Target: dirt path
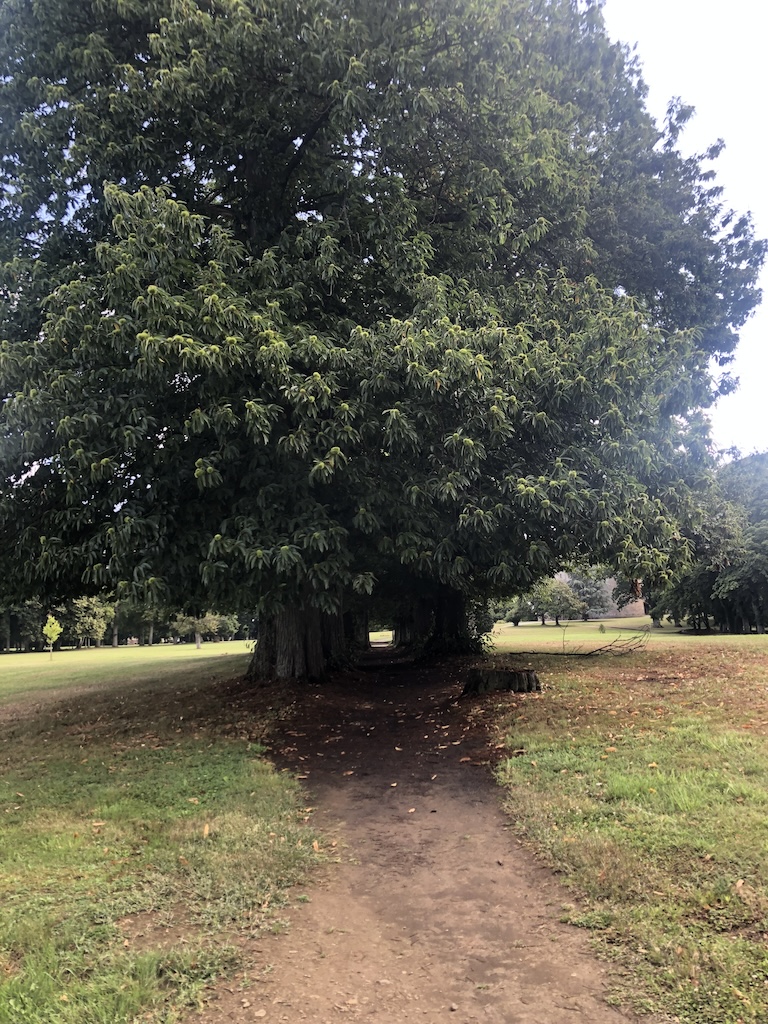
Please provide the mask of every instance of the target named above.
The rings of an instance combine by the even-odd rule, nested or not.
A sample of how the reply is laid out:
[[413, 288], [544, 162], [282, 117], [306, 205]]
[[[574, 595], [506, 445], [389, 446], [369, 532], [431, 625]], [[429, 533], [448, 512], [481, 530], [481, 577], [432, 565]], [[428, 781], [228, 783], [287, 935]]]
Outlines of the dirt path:
[[606, 1005], [606, 968], [591, 955], [586, 934], [558, 921], [567, 896], [548, 870], [537, 865], [510, 831], [499, 808], [500, 795], [487, 770], [493, 744], [483, 725], [484, 701], [457, 698], [462, 686], [456, 676], [392, 667], [338, 682], [307, 693], [272, 754], [279, 764], [299, 772], [315, 807], [317, 825], [335, 839], [342, 864], [329, 868], [325, 880], [311, 890], [311, 901], [290, 911], [290, 927], [283, 935], [263, 938], [257, 945], [263, 969], [219, 990], [202, 1015], [206, 1023], [310, 1020], [324, 1024], [344, 1019], [503, 1024], [620, 1024], [635, 1019]]

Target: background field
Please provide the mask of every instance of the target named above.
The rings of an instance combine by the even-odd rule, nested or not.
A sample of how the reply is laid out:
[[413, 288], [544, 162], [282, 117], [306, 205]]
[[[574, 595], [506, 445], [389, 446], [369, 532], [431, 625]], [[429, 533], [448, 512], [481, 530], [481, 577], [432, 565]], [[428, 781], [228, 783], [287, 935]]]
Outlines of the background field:
[[0, 654], [0, 704], [9, 701], [15, 694], [75, 687], [91, 687], [132, 686], [144, 683], [164, 685], [175, 679], [203, 679], [217, 672], [244, 672], [250, 646], [246, 640], [206, 644], [198, 651], [194, 644], [171, 644], [91, 648], [84, 650], [66, 650], [53, 652], [53, 658], [46, 652]]

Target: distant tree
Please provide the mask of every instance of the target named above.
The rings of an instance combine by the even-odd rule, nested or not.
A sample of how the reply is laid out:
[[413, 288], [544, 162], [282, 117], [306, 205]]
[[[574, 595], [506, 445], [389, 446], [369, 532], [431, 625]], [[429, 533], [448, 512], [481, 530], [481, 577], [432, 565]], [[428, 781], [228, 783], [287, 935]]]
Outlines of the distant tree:
[[231, 639], [237, 634], [241, 627], [240, 621], [237, 615], [231, 613], [229, 614], [219, 615], [216, 627], [216, 635], [224, 639]]
[[66, 631], [71, 634], [78, 647], [86, 647], [93, 643], [100, 647], [108, 626], [114, 616], [114, 608], [112, 602], [96, 597], [79, 597], [69, 602], [61, 611]]
[[42, 644], [42, 632], [46, 619], [46, 614], [43, 610], [42, 602], [36, 598], [19, 604], [13, 609], [17, 635], [18, 645], [23, 651], [32, 646], [39, 650]]
[[586, 621], [591, 618], [598, 618], [605, 614], [610, 607], [610, 601], [606, 586], [606, 580], [611, 571], [605, 567], [586, 567], [578, 569], [569, 569], [567, 583], [583, 605], [582, 618]]
[[198, 650], [202, 645], [203, 637], [207, 635], [211, 637], [217, 635], [221, 622], [221, 616], [215, 612], [208, 612], [200, 616], [184, 615], [176, 615], [171, 622], [171, 629], [174, 634], [180, 637], [186, 637], [193, 636]]
[[529, 596], [531, 605], [536, 613], [541, 619], [542, 625], [546, 625], [546, 617], [555, 618], [555, 624], [559, 626], [561, 618], [566, 619], [581, 618], [584, 610], [584, 603], [576, 594], [569, 584], [559, 579], [549, 579], [540, 582], [531, 590]]
[[43, 627], [42, 632], [50, 652], [50, 658], [52, 659], [54, 645], [63, 632], [63, 628], [56, 618], [49, 614]]

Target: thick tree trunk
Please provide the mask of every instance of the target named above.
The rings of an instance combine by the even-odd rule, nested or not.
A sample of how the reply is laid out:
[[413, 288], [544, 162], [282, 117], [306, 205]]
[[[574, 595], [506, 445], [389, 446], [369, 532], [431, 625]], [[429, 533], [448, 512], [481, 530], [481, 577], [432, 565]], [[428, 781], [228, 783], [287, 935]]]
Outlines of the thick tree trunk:
[[431, 651], [455, 654], [476, 653], [478, 648], [477, 642], [470, 634], [467, 621], [467, 611], [465, 595], [459, 591], [443, 585], [438, 593], [434, 608], [434, 627], [427, 646]]
[[195, 645], [197, 649], [201, 649], [202, 645], [202, 634], [196, 630], [194, 634], [195, 640]]
[[393, 646], [398, 647], [403, 647], [408, 646], [412, 643], [414, 638], [413, 621], [411, 615], [404, 615], [396, 619], [393, 625]]
[[320, 631], [323, 656], [328, 667], [337, 668], [345, 664], [347, 660], [347, 651], [345, 639], [344, 622], [343, 613], [340, 611], [336, 613], [320, 613]]
[[112, 646], [115, 648], [119, 646], [119, 629], [117, 615], [117, 606], [115, 609], [115, 616], [112, 622]]
[[245, 678], [253, 681], [259, 680], [320, 679], [325, 674], [326, 658], [321, 631], [321, 616], [317, 609], [299, 604], [284, 607], [272, 616], [264, 616], [259, 622], [259, 638]]
[[429, 640], [433, 626], [434, 604], [421, 597], [417, 597], [408, 605], [404, 609], [401, 616], [394, 621], [393, 638], [393, 646], [398, 647], [423, 645]]
[[356, 608], [350, 611], [345, 612], [343, 616], [345, 641], [351, 648], [359, 650], [367, 650], [370, 645], [369, 615], [367, 608]]
[[148, 645], [152, 646], [154, 642], [154, 622], [150, 622], [148, 625]]

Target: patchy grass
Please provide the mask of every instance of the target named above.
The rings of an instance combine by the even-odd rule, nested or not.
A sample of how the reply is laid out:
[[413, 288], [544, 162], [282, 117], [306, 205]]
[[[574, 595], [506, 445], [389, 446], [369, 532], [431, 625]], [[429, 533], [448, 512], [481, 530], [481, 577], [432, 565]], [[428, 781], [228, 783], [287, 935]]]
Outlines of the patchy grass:
[[641, 1010], [667, 1013], [688, 1024], [757, 1024], [768, 1019], [768, 638], [666, 636], [654, 633], [647, 648], [624, 658], [559, 658], [543, 655], [527, 658], [542, 678], [543, 693], [518, 697], [499, 722], [511, 755], [499, 765], [499, 778], [507, 788], [507, 807], [520, 833], [557, 869], [578, 899], [567, 911], [569, 921], [592, 930], [606, 954], [630, 969], [633, 985], [615, 996]]
[[[38, 685], [24, 693], [18, 674], [3, 681], [14, 702], [0, 709], [0, 819], [3, 829], [0, 866], [0, 1024], [116, 1024], [138, 1020], [168, 1024], [183, 1017], [209, 982], [238, 965], [244, 953], [238, 935], [274, 923], [271, 911], [285, 903], [288, 887], [301, 881], [319, 856], [297, 785], [265, 762], [260, 737], [270, 718], [282, 712], [261, 693], [241, 688], [232, 669], [239, 659], [191, 658], [161, 648], [162, 664], [144, 654], [143, 668], [131, 661], [132, 651], [82, 652], [82, 657], [109, 660], [131, 681], [118, 685], [118, 673], [100, 690], [93, 678], [58, 701], [50, 693], [41, 706]], [[57, 689], [73, 680], [64, 674], [47, 680]], [[0, 673], [15, 659], [2, 658]]]

